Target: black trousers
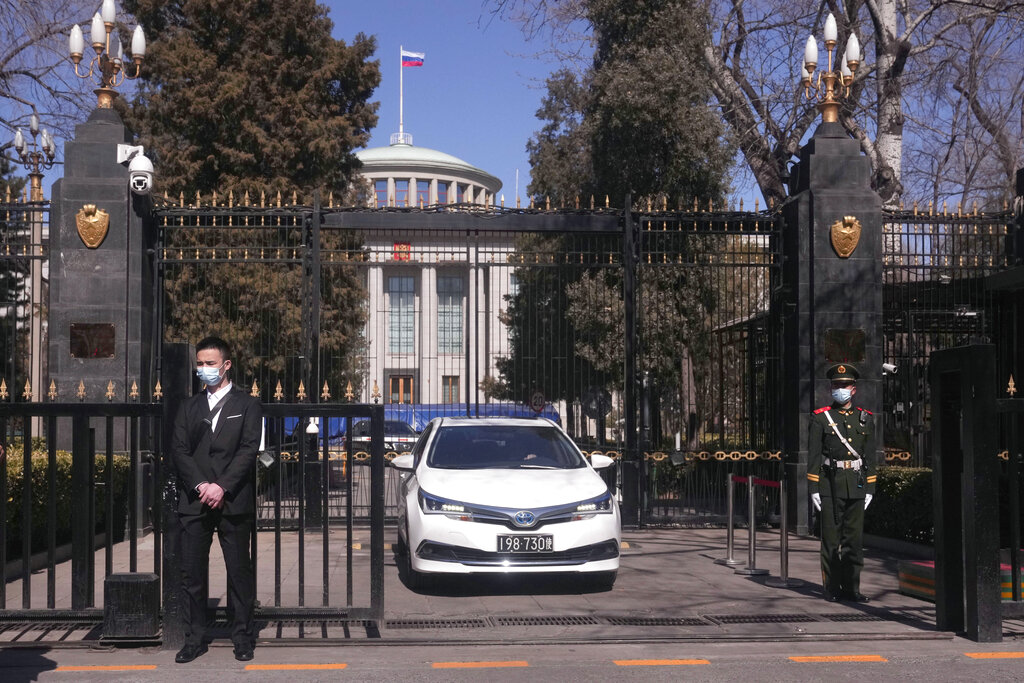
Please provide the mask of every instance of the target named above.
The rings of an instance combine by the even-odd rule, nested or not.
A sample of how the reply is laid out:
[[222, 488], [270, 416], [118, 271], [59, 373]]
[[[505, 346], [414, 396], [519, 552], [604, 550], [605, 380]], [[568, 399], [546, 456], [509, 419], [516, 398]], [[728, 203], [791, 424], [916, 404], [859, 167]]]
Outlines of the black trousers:
[[864, 562], [863, 542], [864, 498], [835, 498], [822, 496], [821, 523], [821, 561], [823, 580], [823, 587], [826, 593], [838, 596], [851, 596], [859, 591], [860, 577]]
[[255, 587], [253, 565], [250, 551], [254, 514], [230, 515], [217, 510], [206, 509], [199, 515], [178, 514], [181, 525], [181, 553], [182, 587], [187, 621], [186, 642], [197, 645], [205, 640], [207, 628], [207, 615], [209, 554], [213, 533], [217, 531], [225, 563], [229, 599], [234, 611], [231, 638], [236, 645], [251, 644], [254, 640], [253, 615]]

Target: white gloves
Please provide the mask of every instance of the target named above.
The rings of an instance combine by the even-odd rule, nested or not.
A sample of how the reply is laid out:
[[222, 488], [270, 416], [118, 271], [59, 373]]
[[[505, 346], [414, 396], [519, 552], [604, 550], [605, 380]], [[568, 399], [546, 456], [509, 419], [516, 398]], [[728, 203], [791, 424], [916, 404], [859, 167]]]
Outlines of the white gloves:
[[811, 493], [811, 498], [813, 506], [814, 506], [815, 510], [820, 511], [821, 509], [821, 498], [820, 493]]
[[872, 494], [865, 494], [865, 501], [864, 506], [865, 510], [867, 509], [871, 502], [873, 497]]

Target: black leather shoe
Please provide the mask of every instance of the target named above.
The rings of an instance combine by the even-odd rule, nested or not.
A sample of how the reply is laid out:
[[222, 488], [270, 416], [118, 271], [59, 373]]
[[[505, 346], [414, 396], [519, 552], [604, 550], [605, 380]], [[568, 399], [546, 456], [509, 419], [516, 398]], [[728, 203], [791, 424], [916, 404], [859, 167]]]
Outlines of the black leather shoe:
[[175, 659], [176, 663], [189, 663], [208, 651], [207, 645], [203, 644], [187, 644], [176, 654]]
[[850, 594], [845, 595], [845, 599], [852, 602], [861, 603], [866, 603], [870, 602], [870, 598], [863, 594], [858, 592]]
[[251, 661], [254, 656], [254, 647], [250, 644], [236, 644], [234, 647], [234, 656], [237, 661]]
[[825, 601], [834, 603], [839, 601], [839, 597], [829, 592], [825, 592], [824, 597]]

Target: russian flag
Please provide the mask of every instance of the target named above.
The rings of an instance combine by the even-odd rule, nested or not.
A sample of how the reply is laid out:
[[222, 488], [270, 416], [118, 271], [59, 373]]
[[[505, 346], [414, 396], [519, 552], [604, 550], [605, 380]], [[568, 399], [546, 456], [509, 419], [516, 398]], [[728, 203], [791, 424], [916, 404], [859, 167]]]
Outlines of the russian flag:
[[402, 67], [416, 67], [423, 66], [425, 55], [425, 53], [407, 51], [403, 49], [401, 51]]

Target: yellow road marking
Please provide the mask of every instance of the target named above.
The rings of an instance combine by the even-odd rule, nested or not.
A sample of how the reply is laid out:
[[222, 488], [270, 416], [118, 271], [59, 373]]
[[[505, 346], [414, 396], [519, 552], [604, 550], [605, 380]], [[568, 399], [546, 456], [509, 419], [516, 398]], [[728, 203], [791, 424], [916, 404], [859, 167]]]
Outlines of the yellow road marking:
[[81, 666], [59, 666], [54, 671], [63, 672], [109, 671], [130, 671], [153, 670], [157, 670], [157, 665], [85, 665]]
[[520, 667], [529, 667], [528, 662], [524, 661], [490, 661], [468, 662], [436, 662], [432, 663], [432, 668], [439, 669], [480, 668], [497, 668]]
[[705, 665], [710, 664], [710, 661], [705, 659], [639, 659], [635, 660], [614, 660], [614, 663], [619, 666], [675, 666], [698, 665]]
[[974, 653], [963, 653], [968, 657], [976, 659], [1001, 659], [1024, 658], [1024, 652], [976, 652]]
[[886, 662], [889, 660], [877, 655], [835, 655], [833, 656], [792, 656], [788, 658], [794, 662], [805, 663], [845, 662]]
[[347, 663], [329, 663], [327, 664], [252, 664], [244, 666], [246, 670], [278, 671], [301, 670], [339, 670], [347, 668]]

